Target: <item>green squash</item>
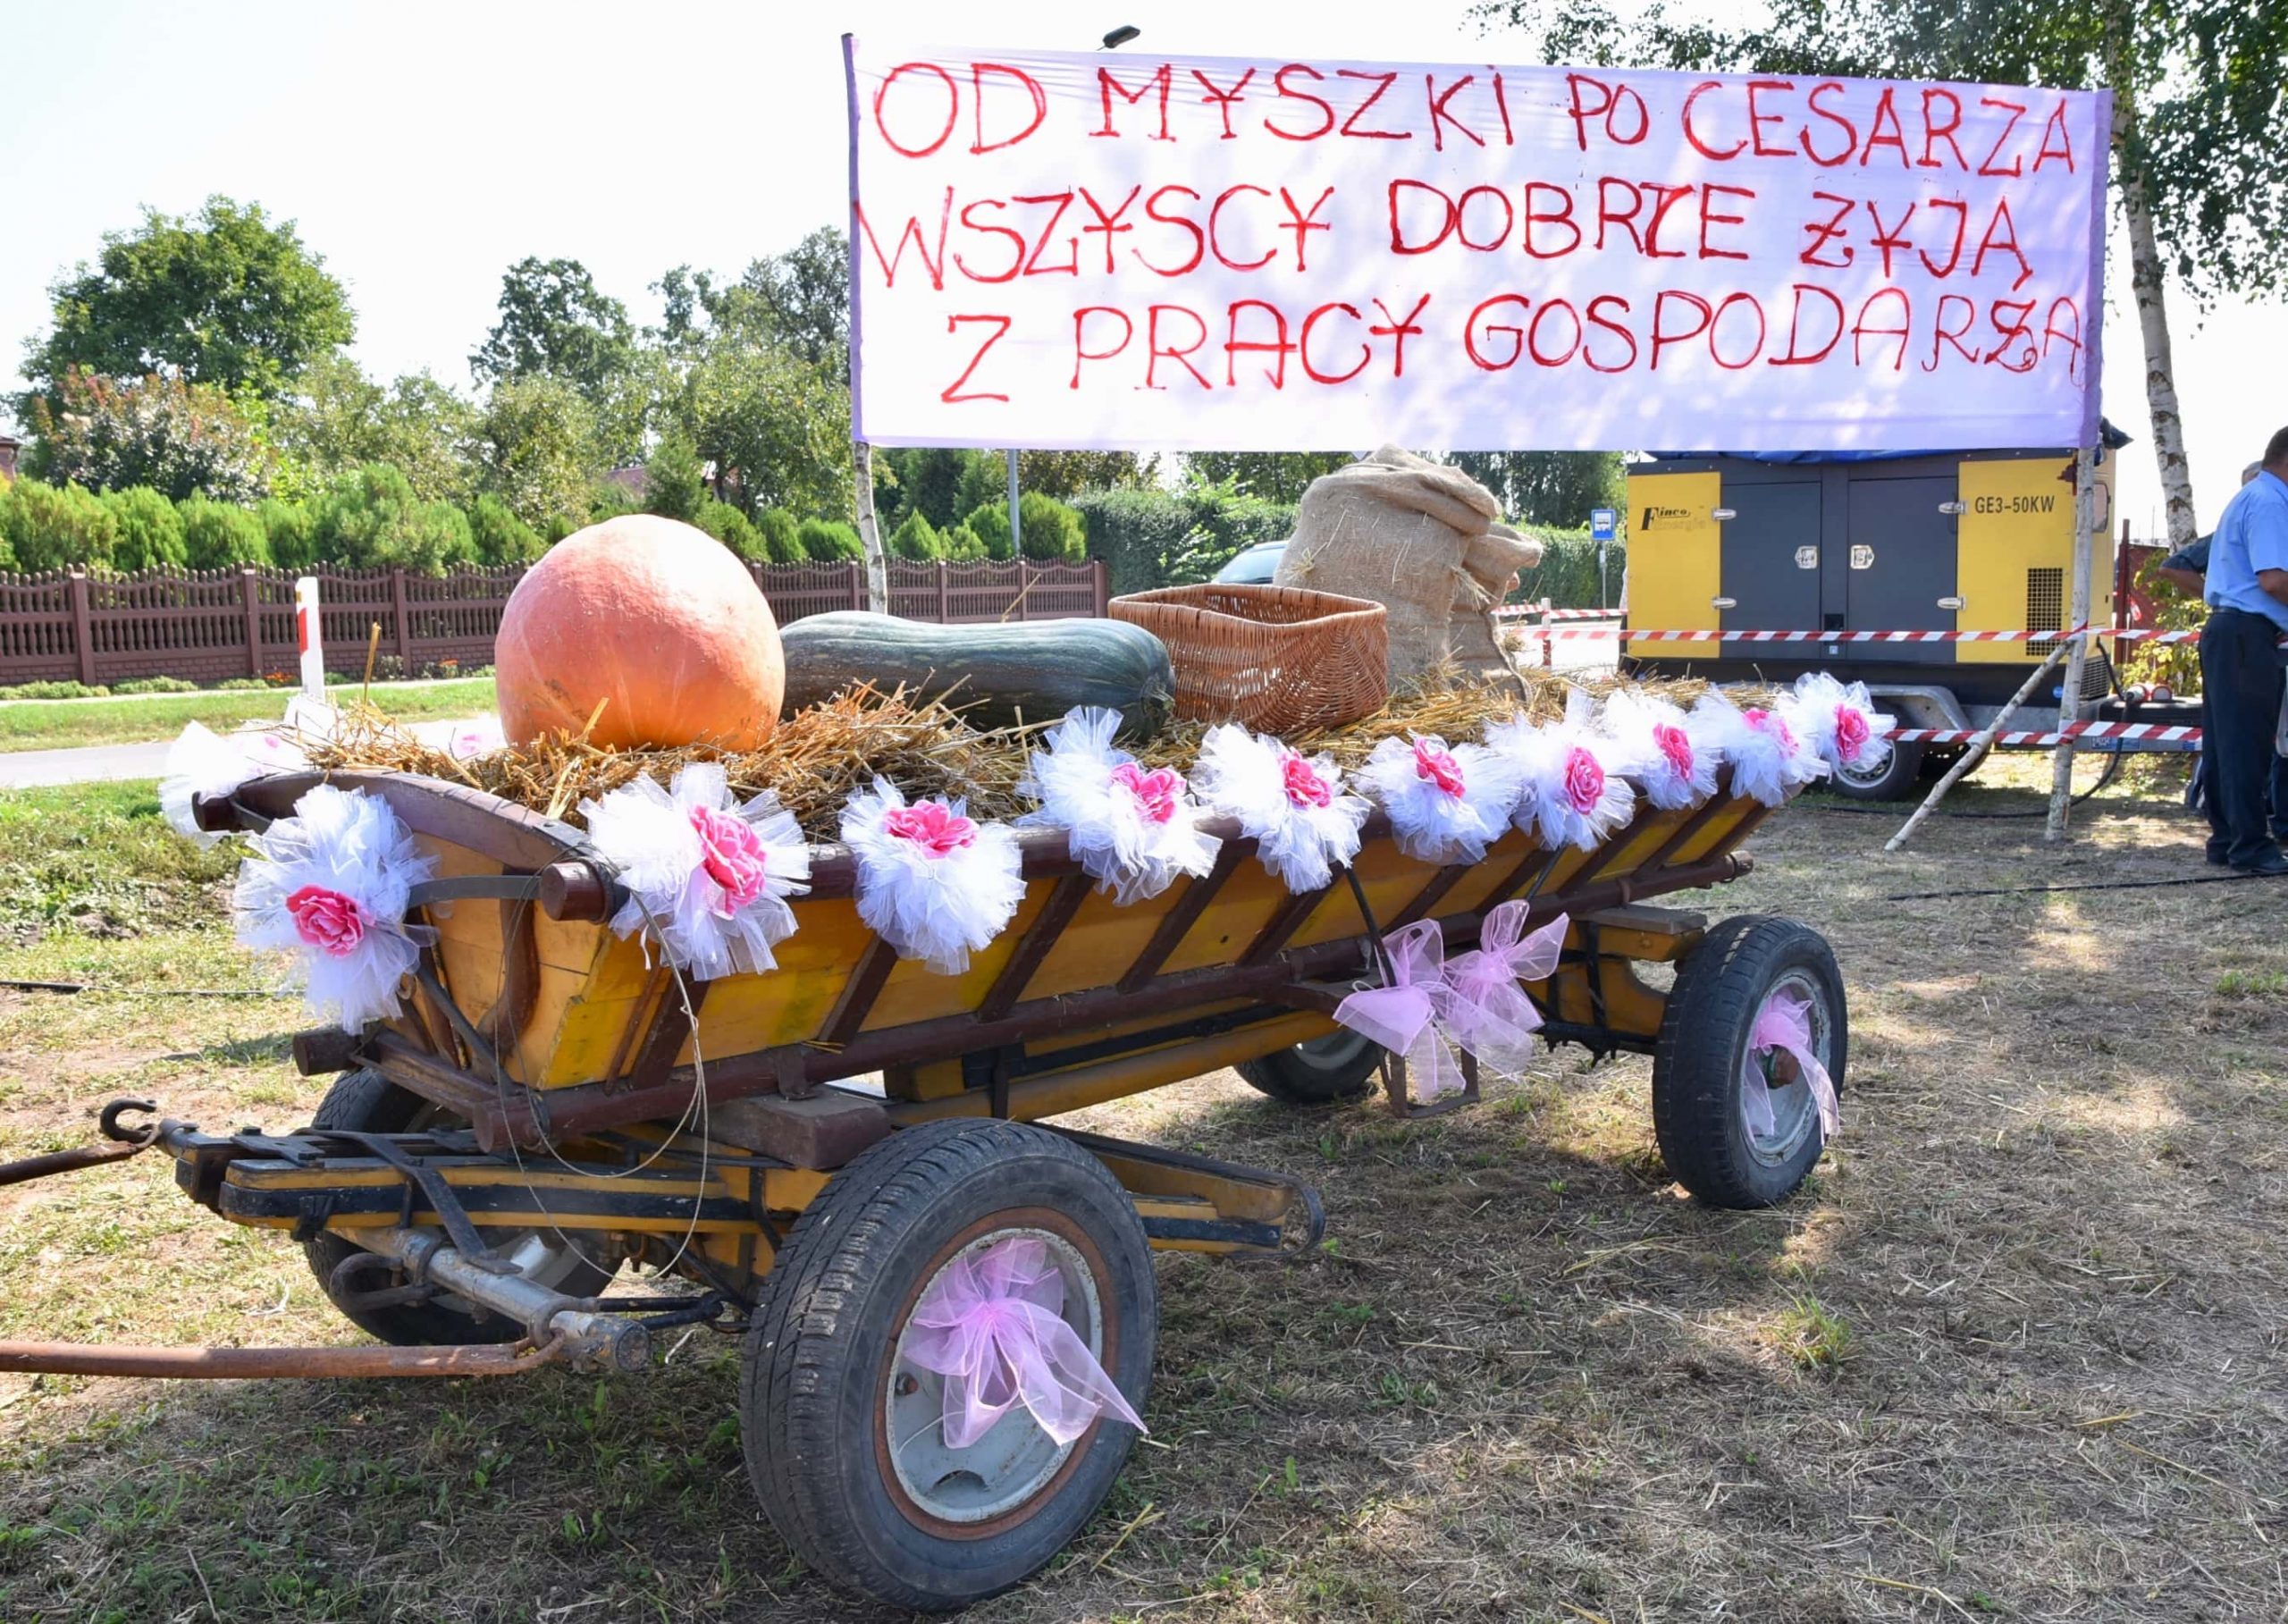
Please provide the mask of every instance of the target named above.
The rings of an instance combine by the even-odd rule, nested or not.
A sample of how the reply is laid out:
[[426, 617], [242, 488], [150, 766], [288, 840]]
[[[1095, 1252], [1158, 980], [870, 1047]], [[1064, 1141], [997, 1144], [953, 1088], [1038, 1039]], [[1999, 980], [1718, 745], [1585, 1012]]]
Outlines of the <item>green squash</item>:
[[1174, 681], [1169, 654], [1162, 639], [1138, 626], [1104, 618], [1073, 618], [1022, 623], [941, 625], [862, 611], [835, 611], [803, 618], [782, 628], [786, 683], [783, 715], [820, 702], [862, 680], [885, 692], [900, 686], [931, 698], [944, 694], [972, 726], [982, 728], [1053, 721], [1077, 706], [1103, 706], [1123, 713], [1122, 738], [1148, 740], [1164, 730], [1173, 715]]

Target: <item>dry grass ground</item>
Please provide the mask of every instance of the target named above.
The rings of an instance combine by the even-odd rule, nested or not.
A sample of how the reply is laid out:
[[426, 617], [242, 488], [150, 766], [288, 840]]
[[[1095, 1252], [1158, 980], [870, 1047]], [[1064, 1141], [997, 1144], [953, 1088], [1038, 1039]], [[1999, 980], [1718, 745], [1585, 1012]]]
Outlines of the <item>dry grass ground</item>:
[[[2259, 1620], [2288, 1610], [2288, 958], [2275, 882], [1886, 902], [1895, 893], [2204, 874], [2196, 831], [2166, 793], [2116, 790], [2084, 808], [2070, 849], [2042, 847], [2040, 821], [1936, 820], [1905, 855], [1878, 854], [1895, 820], [1801, 806], [1758, 837], [1759, 870], [1706, 905], [1800, 915], [1832, 937], [1851, 989], [1854, 1039], [1843, 1139], [1796, 1202], [1766, 1215], [1703, 1210], [1668, 1182], [1651, 1137], [1645, 1061], [1590, 1068], [1561, 1051], [1466, 1117], [1401, 1126], [1369, 1107], [1293, 1113], [1222, 1075], [1089, 1114], [1087, 1125], [1301, 1173], [1320, 1185], [1331, 1220], [1325, 1249], [1292, 1266], [1160, 1259], [1164, 1324], [1150, 1426], [1110, 1505], [1052, 1573], [971, 1616], [1011, 1624], [1055, 1620]], [[778, 1620], [876, 1618], [800, 1572], [752, 1504], [736, 1452], [734, 1350], [696, 1335], [651, 1377], [602, 1384], [553, 1373], [499, 1384], [172, 1386], [0, 1377], [0, 1619], [15, 1620]], [[164, 1165], [147, 1162], [0, 1193], [0, 1335], [276, 1342], [349, 1339], [289, 1247], [216, 1221], [176, 1196]], [[223, 938], [211, 888], [225, 869], [154, 834], [147, 794], [0, 798], [0, 975], [87, 978], [135, 988], [261, 986]], [[0, 996], [0, 1157], [85, 1140], [97, 1102], [132, 1089], [209, 1123], [304, 1121], [317, 1095], [282, 1059], [295, 1007], [277, 1001]], [[2025, 807], [2031, 796], [1980, 793], [1964, 804]]]

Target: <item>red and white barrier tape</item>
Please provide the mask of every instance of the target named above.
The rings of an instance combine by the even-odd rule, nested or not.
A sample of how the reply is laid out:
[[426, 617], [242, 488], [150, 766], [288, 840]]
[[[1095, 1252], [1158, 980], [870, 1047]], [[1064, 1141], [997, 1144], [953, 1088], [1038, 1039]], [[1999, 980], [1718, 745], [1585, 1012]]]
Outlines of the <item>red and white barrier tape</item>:
[[[2118, 739], [2175, 744], [2186, 748], [2198, 748], [2202, 730], [2195, 727], [2139, 723], [2085, 722], [2062, 729], [2006, 730], [1997, 734], [1991, 743], [1997, 746], [2053, 746], [2065, 740]], [[1948, 745], [1969, 745], [1981, 736], [1979, 730], [1899, 728], [1887, 736], [1894, 741]]]
[[[1903, 644], [1963, 643], [2045, 643], [2059, 641], [2076, 634], [2061, 631], [2018, 629], [1986, 630], [1902, 630], [1639, 629], [1611, 626], [1588, 627], [1524, 627], [1517, 628], [1525, 638], [1541, 637], [1549, 639], [1625, 638], [1633, 642], [1703, 642], [1788, 644]], [[2083, 628], [2090, 635], [2162, 645], [2199, 643], [2200, 630], [2112, 629]]]

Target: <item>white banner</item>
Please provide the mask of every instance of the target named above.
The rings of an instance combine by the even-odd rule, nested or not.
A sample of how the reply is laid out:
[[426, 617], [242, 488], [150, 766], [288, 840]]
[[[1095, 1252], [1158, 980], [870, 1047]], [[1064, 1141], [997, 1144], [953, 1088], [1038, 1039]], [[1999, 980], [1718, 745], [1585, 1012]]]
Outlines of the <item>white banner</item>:
[[2074, 446], [2095, 433], [2108, 111], [2104, 95], [1992, 86], [1512, 67], [873, 47], [851, 40], [853, 367], [859, 434], [874, 443], [1155, 450], [1364, 450], [1386, 442], [1432, 450], [1879, 450]]

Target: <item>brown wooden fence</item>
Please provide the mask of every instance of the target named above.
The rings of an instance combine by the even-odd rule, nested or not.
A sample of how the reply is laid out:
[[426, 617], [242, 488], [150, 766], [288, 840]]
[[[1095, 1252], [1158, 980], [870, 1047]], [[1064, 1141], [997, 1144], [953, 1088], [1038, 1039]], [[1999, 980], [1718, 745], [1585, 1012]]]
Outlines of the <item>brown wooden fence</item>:
[[[106, 684], [158, 675], [204, 682], [295, 671], [299, 661], [291, 571], [247, 569], [206, 572], [163, 570], [92, 577], [78, 570], [35, 576], [0, 575], [0, 686], [45, 680]], [[457, 570], [439, 577], [391, 569], [351, 570], [317, 569], [324, 656], [329, 669], [361, 671], [372, 627], [380, 626], [378, 651], [396, 670], [416, 671], [451, 662], [468, 669], [490, 664], [501, 610], [521, 568]], [[1108, 592], [1103, 562], [1039, 564], [1024, 561], [949, 564], [893, 560], [888, 566], [891, 611], [907, 618], [950, 624], [1102, 616]], [[862, 564], [750, 565], [781, 624], [829, 610], [867, 607]]]

